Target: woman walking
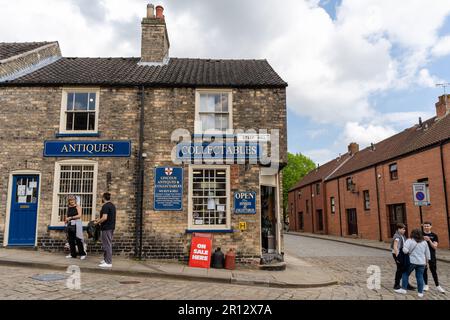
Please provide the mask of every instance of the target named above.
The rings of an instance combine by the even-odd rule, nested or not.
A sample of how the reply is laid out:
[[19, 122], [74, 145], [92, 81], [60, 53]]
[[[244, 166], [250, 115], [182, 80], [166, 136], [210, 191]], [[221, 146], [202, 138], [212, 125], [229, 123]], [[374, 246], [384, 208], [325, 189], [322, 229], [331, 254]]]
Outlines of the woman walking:
[[424, 280], [423, 276], [426, 265], [427, 266], [430, 259], [430, 253], [429, 248], [427, 243], [424, 239], [422, 231], [419, 229], [414, 229], [411, 233], [411, 237], [405, 243], [403, 247], [403, 252], [408, 255], [410, 263], [406, 269], [402, 276], [402, 288], [394, 291], [398, 293], [406, 294], [406, 291], [408, 283], [409, 276], [415, 269], [415, 273], [417, 282], [418, 296], [423, 298]]
[[81, 261], [85, 259], [87, 254], [84, 249], [83, 238], [82, 220], [81, 222], [82, 215], [81, 208], [77, 203], [75, 196], [72, 195], [68, 197], [68, 204], [67, 217], [65, 220], [67, 226], [68, 240], [70, 248], [70, 255], [66, 256], [66, 258], [76, 258], [77, 256], [76, 246], [77, 246]]

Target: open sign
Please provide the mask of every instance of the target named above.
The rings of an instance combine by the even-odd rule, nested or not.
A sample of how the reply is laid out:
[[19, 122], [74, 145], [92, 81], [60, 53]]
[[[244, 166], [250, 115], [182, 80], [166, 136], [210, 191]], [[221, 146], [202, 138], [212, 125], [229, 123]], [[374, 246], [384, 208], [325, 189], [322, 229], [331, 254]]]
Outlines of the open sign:
[[234, 213], [237, 214], [256, 214], [256, 192], [250, 191], [252, 192], [235, 192], [234, 195]]

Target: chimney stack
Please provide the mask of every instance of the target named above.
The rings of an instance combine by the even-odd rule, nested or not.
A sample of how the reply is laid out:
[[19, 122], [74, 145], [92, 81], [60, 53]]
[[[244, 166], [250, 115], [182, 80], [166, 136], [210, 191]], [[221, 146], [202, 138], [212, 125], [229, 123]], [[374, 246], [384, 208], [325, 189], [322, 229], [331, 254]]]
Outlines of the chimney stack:
[[444, 117], [448, 114], [450, 113], [450, 95], [443, 95], [439, 97], [439, 101], [436, 104], [436, 113], [437, 119], [443, 118]]
[[358, 144], [354, 142], [353, 142], [349, 144], [348, 149], [348, 153], [349, 151], [350, 155], [352, 155], [357, 154], [355, 153], [359, 152], [359, 144]]
[[140, 64], [147, 65], [162, 65], [168, 63], [169, 57], [169, 50], [170, 46], [167, 29], [163, 13], [165, 9], [161, 6], [157, 6], [155, 15], [155, 8], [153, 4], [147, 4], [147, 16], [142, 21], [141, 53], [141, 59]]

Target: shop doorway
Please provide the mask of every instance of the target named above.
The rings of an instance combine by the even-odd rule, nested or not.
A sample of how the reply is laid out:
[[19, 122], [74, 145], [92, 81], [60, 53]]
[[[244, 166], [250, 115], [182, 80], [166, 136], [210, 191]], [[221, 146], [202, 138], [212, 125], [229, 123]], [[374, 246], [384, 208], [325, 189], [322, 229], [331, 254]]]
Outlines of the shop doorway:
[[261, 221], [262, 243], [262, 253], [273, 254], [277, 252], [277, 227], [276, 229], [277, 223], [276, 196], [276, 188], [269, 186], [261, 186]]
[[299, 231], [303, 231], [304, 229], [304, 219], [303, 212], [299, 212], [299, 218], [298, 222], [299, 220], [298, 224], [299, 222], [298, 229]]
[[[395, 234], [396, 230], [396, 226], [398, 223], [402, 223], [406, 225], [407, 225], [406, 209], [405, 204], [395, 204], [393, 205], [388, 205], [390, 228], [391, 238]], [[406, 236], [408, 231], [406, 228]]]
[[358, 235], [357, 217], [357, 213], [356, 209], [347, 209], [347, 213], [348, 229], [348, 235]]
[[39, 175], [13, 175], [12, 178], [11, 195], [9, 207], [9, 218], [7, 244], [9, 246], [35, 246], [36, 238], [36, 233], [39, 192]]

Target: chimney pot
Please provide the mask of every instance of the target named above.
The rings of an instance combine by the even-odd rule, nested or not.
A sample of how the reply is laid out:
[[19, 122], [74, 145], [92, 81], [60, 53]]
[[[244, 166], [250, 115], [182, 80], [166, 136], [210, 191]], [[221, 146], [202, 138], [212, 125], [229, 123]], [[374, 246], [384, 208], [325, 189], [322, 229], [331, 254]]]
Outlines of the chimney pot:
[[161, 5], [157, 6], [156, 7], [156, 18], [159, 19], [164, 20], [164, 16], [163, 14], [164, 10], [163, 6], [159, 6]]
[[357, 154], [355, 153], [359, 152], [359, 144], [358, 144], [354, 142], [353, 142], [349, 144], [348, 149], [349, 153], [352, 155]]
[[450, 114], [450, 100], [449, 102], [450, 95], [443, 95], [439, 97], [439, 101], [435, 104], [436, 108], [436, 115], [438, 119], [445, 117], [449, 112]]
[[155, 16], [155, 9], [153, 4], [148, 4], [147, 7], [147, 18], [154, 18]]

